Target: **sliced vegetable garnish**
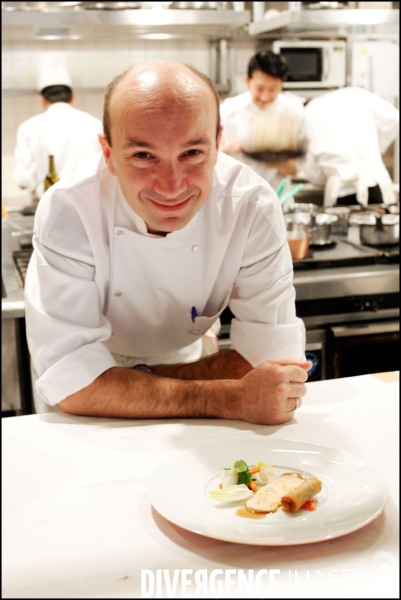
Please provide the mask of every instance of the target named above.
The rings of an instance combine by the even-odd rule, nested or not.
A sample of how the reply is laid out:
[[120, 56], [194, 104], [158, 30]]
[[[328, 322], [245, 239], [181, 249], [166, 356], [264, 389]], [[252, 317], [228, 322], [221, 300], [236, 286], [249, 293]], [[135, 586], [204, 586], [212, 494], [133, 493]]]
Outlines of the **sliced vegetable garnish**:
[[238, 483], [239, 475], [238, 477], [238, 472], [235, 468], [232, 468], [228, 469], [224, 469], [221, 475], [222, 484], [221, 487], [224, 488], [228, 487], [232, 485], [236, 485]]
[[244, 484], [248, 487], [251, 481], [252, 481], [252, 477], [247, 464], [244, 460], [239, 460], [234, 463], [234, 469], [236, 469], [238, 473], [238, 484]]
[[220, 490], [213, 490], [209, 492], [212, 499], [221, 502], [236, 502], [240, 501], [245, 500], [252, 496], [253, 492], [244, 484], [234, 485], [224, 488]]

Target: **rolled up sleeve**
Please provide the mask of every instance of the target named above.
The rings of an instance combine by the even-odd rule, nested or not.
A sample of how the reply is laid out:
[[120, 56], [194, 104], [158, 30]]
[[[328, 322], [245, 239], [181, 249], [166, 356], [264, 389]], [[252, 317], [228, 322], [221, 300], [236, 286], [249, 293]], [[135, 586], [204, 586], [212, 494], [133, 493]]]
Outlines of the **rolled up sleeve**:
[[295, 306], [295, 289], [293, 285], [293, 266], [290, 251], [286, 239], [285, 225], [278, 202], [272, 205], [269, 211], [262, 211], [255, 221], [250, 234], [247, 251], [245, 255], [245, 263], [240, 270], [230, 299], [229, 306], [235, 317], [231, 324], [231, 336], [232, 348], [238, 351], [254, 367], [267, 360], [275, 360], [285, 358], [303, 359], [305, 351], [305, 328], [301, 319], [297, 318]]

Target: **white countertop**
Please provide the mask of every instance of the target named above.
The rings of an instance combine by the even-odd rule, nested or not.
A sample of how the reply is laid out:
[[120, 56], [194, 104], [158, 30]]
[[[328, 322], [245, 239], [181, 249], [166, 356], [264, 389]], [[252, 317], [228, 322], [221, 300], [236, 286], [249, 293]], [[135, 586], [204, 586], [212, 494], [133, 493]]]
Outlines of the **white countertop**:
[[[87, 598], [194, 597], [195, 583], [189, 584], [184, 595], [180, 583], [175, 594], [169, 596], [163, 580], [161, 596], [145, 586], [141, 593], [141, 571], [147, 569], [157, 578], [157, 570], [167, 570], [172, 581], [175, 569], [193, 571], [179, 576], [192, 582], [196, 571], [221, 569], [220, 579], [232, 570], [277, 570], [273, 597], [338, 597], [399, 597], [398, 577], [399, 435], [399, 392], [398, 373], [388, 373], [309, 383], [307, 395], [292, 421], [284, 426], [267, 427], [236, 421], [206, 420], [120, 420], [77, 417], [54, 413], [2, 419], [3, 433], [3, 543], [2, 598]], [[336, 539], [300, 546], [250, 546], [214, 540], [183, 530], [164, 519], [151, 507], [146, 486], [154, 470], [165, 461], [202, 442], [249, 436], [251, 432], [275, 438], [297, 440], [345, 450], [355, 455], [383, 474], [388, 486], [389, 496], [384, 513], [362, 529]], [[235, 576], [229, 593], [225, 587], [219, 597], [239, 597]]]

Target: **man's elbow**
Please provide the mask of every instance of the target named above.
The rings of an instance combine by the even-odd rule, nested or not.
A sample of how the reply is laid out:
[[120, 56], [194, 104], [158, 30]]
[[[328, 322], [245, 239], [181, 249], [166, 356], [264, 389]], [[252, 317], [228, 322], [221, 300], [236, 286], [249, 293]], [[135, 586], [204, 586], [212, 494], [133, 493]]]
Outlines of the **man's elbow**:
[[58, 408], [63, 412], [69, 414], [77, 414], [76, 403], [70, 399], [72, 397], [68, 397], [58, 403]]
[[58, 406], [62, 412], [69, 414], [82, 415], [87, 414], [85, 399], [84, 389], [74, 393], [64, 399], [58, 403]]

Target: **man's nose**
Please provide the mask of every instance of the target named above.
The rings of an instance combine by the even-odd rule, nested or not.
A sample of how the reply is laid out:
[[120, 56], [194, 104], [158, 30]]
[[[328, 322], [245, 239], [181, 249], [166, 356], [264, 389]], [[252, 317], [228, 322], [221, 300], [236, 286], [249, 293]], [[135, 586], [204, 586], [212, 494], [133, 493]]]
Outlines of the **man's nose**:
[[185, 176], [182, 167], [179, 165], [169, 163], [159, 167], [153, 186], [155, 192], [162, 195], [167, 198], [174, 199], [186, 190], [186, 185]]
[[274, 93], [267, 91], [266, 91], [262, 93], [260, 97], [262, 103], [269, 103], [273, 101], [274, 99]]

